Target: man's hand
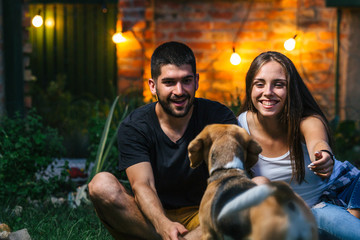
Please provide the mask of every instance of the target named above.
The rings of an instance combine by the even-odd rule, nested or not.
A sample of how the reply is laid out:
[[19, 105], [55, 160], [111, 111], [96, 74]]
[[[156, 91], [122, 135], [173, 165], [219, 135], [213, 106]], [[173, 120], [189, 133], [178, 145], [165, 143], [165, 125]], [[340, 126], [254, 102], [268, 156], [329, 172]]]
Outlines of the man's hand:
[[161, 235], [162, 239], [167, 240], [180, 240], [185, 238], [181, 237], [189, 231], [184, 227], [184, 226], [177, 222], [173, 222], [169, 221], [158, 229], [158, 233]]
[[129, 180], [135, 197], [135, 201], [139, 208], [152, 224], [155, 228], [157, 233], [165, 240], [178, 240], [180, 236], [187, 233], [188, 231], [184, 226], [177, 222], [173, 222], [166, 217], [165, 213], [160, 200], [157, 194], [155, 187], [155, 183], [152, 168], [149, 162], [142, 162], [129, 167], [126, 171]]
[[332, 158], [329, 153], [320, 151], [319, 151], [315, 153], [315, 161], [308, 165], [308, 168], [312, 171], [317, 175], [323, 178], [329, 178], [333, 170], [334, 162]]

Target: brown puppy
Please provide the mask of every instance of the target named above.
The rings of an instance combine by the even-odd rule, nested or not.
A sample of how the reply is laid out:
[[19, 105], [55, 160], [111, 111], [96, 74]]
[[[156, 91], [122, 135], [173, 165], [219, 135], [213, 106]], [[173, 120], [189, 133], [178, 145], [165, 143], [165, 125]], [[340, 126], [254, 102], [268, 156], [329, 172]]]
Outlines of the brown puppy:
[[261, 148], [249, 135], [245, 130], [236, 125], [215, 124], [207, 126], [188, 146], [191, 167], [195, 168], [200, 165], [204, 160], [207, 165], [210, 175], [207, 188], [200, 205], [199, 215], [200, 225], [202, 232], [202, 239], [244, 239], [263, 240], [280, 239], [295, 240], [317, 239], [317, 229], [315, 220], [310, 210], [302, 199], [295, 194], [286, 182], [274, 182], [258, 186], [247, 177], [246, 173], [257, 161]]

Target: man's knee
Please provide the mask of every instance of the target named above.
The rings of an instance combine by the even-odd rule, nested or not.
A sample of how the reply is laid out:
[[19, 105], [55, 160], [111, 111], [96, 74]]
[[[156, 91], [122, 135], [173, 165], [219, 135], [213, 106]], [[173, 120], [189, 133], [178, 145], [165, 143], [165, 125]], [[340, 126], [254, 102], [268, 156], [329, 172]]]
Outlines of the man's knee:
[[89, 193], [89, 195], [92, 201], [101, 201], [101, 200], [109, 201], [111, 202], [113, 198], [114, 200], [119, 197], [117, 196], [124, 191], [125, 191], [124, 187], [120, 184], [116, 177], [112, 174], [107, 172], [101, 172], [97, 174], [93, 177], [93, 178], [88, 185]]

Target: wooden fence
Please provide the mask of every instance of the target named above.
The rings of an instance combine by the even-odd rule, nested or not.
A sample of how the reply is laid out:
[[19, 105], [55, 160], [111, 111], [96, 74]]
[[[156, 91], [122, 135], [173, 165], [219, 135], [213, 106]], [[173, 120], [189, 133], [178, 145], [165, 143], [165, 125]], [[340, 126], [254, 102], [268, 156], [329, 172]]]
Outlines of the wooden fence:
[[31, 18], [38, 13], [43, 17], [44, 23], [41, 27], [37, 28], [33, 26], [29, 29], [30, 39], [32, 46], [32, 50], [30, 58], [30, 67], [40, 86], [45, 89], [51, 81], [55, 81], [59, 77], [66, 78], [66, 90], [70, 91], [74, 96], [81, 97], [85, 96], [92, 97], [97, 99], [112, 98], [116, 92], [116, 47], [112, 40], [112, 36], [115, 32], [117, 16], [117, 5], [113, 3], [104, 5], [96, 3], [29, 3], [29, 13]]

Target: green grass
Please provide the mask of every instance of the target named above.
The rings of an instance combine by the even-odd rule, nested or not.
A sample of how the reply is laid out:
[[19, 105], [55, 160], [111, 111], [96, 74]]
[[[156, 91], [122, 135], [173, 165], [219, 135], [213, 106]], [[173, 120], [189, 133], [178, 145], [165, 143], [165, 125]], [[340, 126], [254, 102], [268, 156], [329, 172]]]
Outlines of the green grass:
[[90, 205], [83, 205], [74, 209], [70, 208], [67, 204], [57, 207], [54, 206], [50, 203], [37, 207], [29, 204], [23, 205], [23, 212], [18, 216], [12, 213], [12, 207], [0, 205], [0, 222], [8, 224], [11, 227], [12, 231], [16, 231], [25, 228], [27, 229], [32, 239], [37, 240], [86, 240], [107, 240], [113, 239], [97, 217], [92, 206]]

